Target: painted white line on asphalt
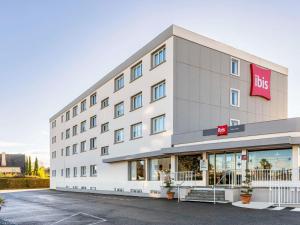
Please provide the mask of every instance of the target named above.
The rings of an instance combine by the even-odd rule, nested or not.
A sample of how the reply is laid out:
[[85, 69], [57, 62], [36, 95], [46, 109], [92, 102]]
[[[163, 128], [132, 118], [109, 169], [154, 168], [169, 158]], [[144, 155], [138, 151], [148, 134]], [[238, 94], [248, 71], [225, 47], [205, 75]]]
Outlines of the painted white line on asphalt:
[[102, 222], [107, 221], [103, 218], [99, 217], [89, 214], [82, 212], [79, 213], [81, 214], [97, 219], [104, 221]]
[[79, 214], [81, 213], [79, 212], [80, 213], [76, 213], [70, 216], [66, 217], [65, 218], [55, 222], [49, 225], [59, 224], [57, 223], [59, 223], [66, 220]]

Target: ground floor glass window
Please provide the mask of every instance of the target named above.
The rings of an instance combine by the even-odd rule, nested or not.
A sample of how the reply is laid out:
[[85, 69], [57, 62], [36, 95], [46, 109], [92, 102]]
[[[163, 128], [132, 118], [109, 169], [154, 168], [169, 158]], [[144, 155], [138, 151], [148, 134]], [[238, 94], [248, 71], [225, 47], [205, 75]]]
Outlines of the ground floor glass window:
[[169, 157], [167, 158], [161, 158], [151, 159], [150, 162], [150, 180], [155, 181], [161, 180], [160, 179], [160, 172], [165, 172], [170, 171], [171, 167], [171, 158]]
[[[179, 175], [178, 179], [181, 180], [181, 177], [186, 176], [184, 173], [184, 172], [191, 171], [193, 172], [193, 176], [195, 176], [196, 177], [192, 177], [196, 180], [201, 180], [203, 179], [202, 175], [202, 171], [200, 171], [200, 161], [202, 158], [202, 154], [199, 154], [195, 155], [182, 155], [178, 156], [178, 177]], [[180, 173], [181, 172], [183, 173]]]
[[138, 161], [133, 161], [129, 162], [129, 170], [130, 174], [129, 179], [133, 181], [138, 180], [145, 180], [145, 161], [143, 160], [136, 160]]

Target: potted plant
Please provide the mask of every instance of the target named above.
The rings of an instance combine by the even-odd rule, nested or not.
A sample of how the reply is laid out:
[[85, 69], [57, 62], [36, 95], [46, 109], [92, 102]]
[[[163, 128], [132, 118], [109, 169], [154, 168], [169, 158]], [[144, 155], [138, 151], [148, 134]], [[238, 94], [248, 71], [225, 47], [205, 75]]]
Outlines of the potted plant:
[[164, 173], [166, 174], [164, 178], [164, 185], [167, 190], [167, 198], [168, 200], [172, 200], [174, 198], [175, 192], [172, 192], [173, 187], [172, 184], [172, 180], [169, 173]]
[[5, 201], [0, 195], [0, 212], [2, 207], [3, 205], [4, 207]]
[[250, 171], [251, 170], [247, 169], [244, 171], [246, 172], [245, 179], [242, 183], [243, 183], [240, 196], [241, 202], [244, 204], [249, 204], [251, 200], [252, 194], [253, 189], [252, 188], [250, 175]]

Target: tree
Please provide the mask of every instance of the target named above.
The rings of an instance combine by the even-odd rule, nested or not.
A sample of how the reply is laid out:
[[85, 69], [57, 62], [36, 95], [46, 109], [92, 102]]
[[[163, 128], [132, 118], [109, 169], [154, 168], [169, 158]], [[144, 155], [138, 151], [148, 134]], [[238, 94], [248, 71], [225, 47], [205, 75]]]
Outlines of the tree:
[[28, 175], [32, 175], [31, 161], [31, 157], [29, 155], [28, 166]]
[[34, 167], [33, 174], [36, 176], [38, 176], [38, 172], [39, 166], [38, 165], [38, 161], [37, 157], [35, 158]]
[[28, 175], [28, 159], [26, 156], [25, 161], [25, 175]]

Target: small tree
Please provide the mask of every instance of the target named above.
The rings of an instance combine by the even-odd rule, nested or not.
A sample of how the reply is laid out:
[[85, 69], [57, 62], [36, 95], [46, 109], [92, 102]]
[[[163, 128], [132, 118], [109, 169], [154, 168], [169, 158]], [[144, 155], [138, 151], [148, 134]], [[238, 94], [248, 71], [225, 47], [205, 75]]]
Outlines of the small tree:
[[32, 171], [31, 162], [31, 158], [29, 155], [28, 164], [28, 175], [32, 175]]
[[38, 169], [39, 171], [38, 161], [37, 157], [35, 158], [34, 167], [33, 174], [36, 176], [38, 176]]
[[38, 176], [42, 178], [46, 178], [47, 177], [46, 172], [44, 167], [40, 167], [38, 170]]
[[29, 171], [28, 166], [28, 157], [25, 157], [25, 175], [28, 175], [28, 169]]
[[253, 190], [252, 187], [251, 180], [250, 171], [251, 170], [247, 169], [244, 171], [246, 172], [245, 179], [242, 183], [243, 183], [241, 191], [242, 194], [247, 195], [251, 195]]

